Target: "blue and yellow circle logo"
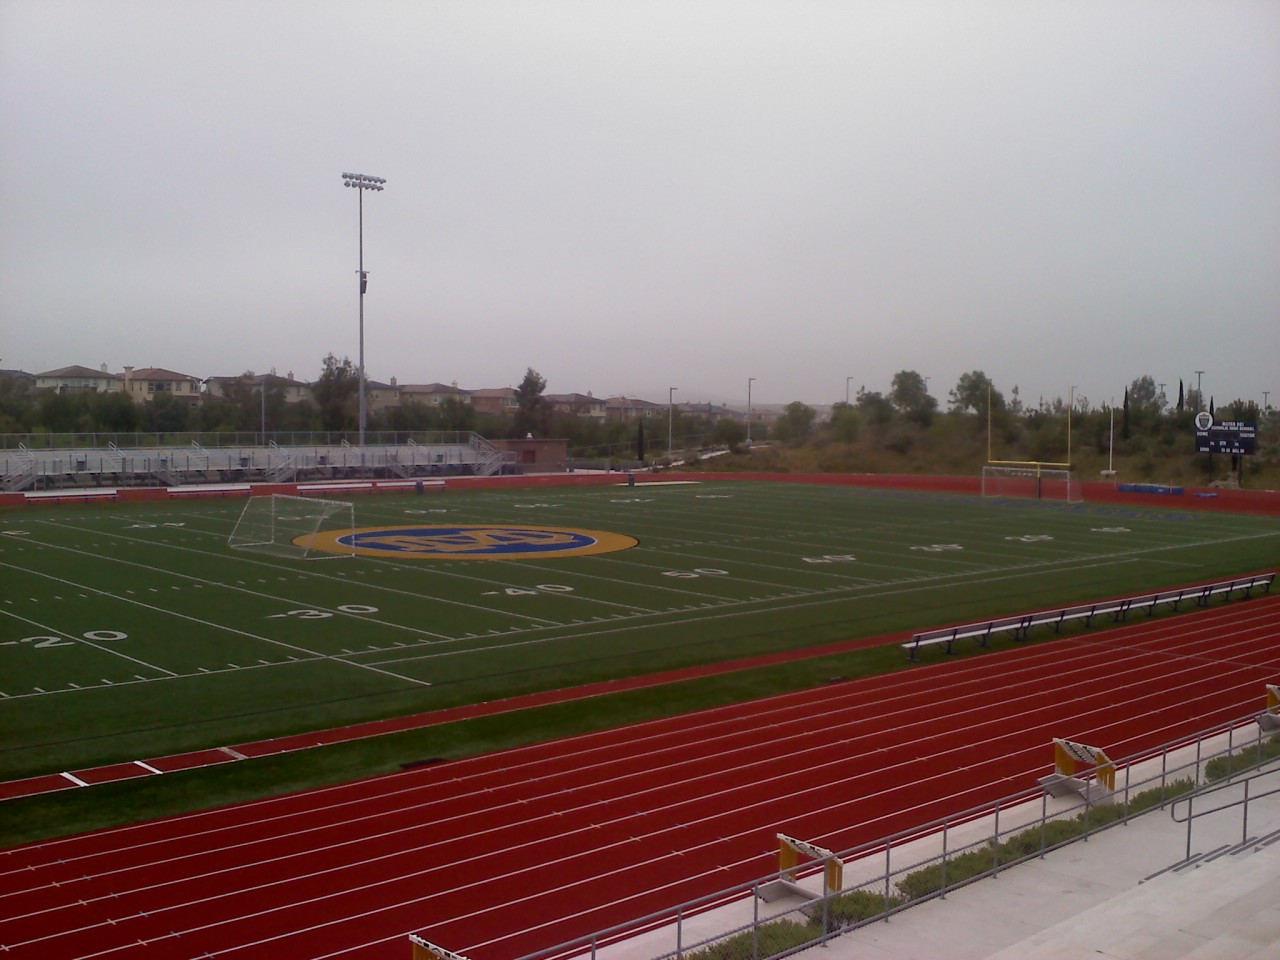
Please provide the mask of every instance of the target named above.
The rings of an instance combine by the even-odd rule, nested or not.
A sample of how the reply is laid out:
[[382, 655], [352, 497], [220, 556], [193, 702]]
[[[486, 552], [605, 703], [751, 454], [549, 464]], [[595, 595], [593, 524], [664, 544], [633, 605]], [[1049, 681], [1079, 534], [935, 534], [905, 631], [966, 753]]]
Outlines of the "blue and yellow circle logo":
[[559, 527], [486, 525], [430, 525], [363, 528], [348, 532], [330, 531], [294, 539], [296, 545], [324, 552], [390, 559], [498, 559], [511, 560], [594, 555], [628, 549], [637, 545], [636, 538], [616, 533]]

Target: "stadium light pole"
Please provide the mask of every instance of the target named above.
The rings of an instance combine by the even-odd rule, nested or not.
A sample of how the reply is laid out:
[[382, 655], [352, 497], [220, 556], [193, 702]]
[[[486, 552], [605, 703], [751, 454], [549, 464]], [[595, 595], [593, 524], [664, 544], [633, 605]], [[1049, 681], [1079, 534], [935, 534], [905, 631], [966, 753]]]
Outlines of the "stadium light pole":
[[850, 382], [854, 377], [849, 375], [846, 379], [846, 391], [845, 402], [847, 406], [850, 401]]
[[751, 444], [751, 428], [752, 406], [751, 395], [752, 385], [756, 378], [748, 377], [748, 386], [747, 397], [748, 401], [747, 408], [747, 443]]
[[359, 224], [358, 228], [359, 258], [358, 276], [359, 280], [359, 365], [358, 373], [359, 381], [359, 434], [358, 443], [360, 448], [364, 448], [367, 418], [364, 352], [364, 298], [367, 287], [367, 274], [363, 265], [363, 192], [367, 190], [382, 191], [386, 182], [384, 178], [344, 172], [342, 176], [345, 187], [357, 189]]
[[1197, 406], [1196, 411], [1200, 412], [1202, 404], [1201, 379], [1202, 376], [1205, 371], [1201, 370], [1196, 370], [1195, 372], [1197, 376]]
[[669, 422], [667, 452], [668, 456], [671, 455], [673, 440], [672, 434], [673, 420], [673, 398], [674, 392], [679, 388], [673, 387], [669, 387]]

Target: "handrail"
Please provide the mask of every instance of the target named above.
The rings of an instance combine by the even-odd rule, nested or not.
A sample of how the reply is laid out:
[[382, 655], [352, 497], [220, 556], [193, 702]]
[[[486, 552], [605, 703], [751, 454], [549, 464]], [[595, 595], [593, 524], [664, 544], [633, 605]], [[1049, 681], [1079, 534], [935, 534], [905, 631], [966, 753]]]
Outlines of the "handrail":
[[[1230, 779], [1226, 782], [1199, 790], [1184, 798], [1179, 798], [1170, 805], [1170, 816], [1175, 823], [1186, 823], [1187, 827], [1184, 862], [1191, 859], [1192, 835], [1193, 823], [1196, 819], [1239, 806], [1243, 807], [1241, 822], [1241, 844], [1248, 843], [1248, 810], [1250, 802], [1280, 794], [1280, 786], [1259, 795], [1250, 796], [1250, 787], [1254, 781], [1280, 773], [1280, 765], [1274, 769], [1264, 771], [1239, 779]], [[1195, 801], [1227, 789], [1238, 789], [1242, 783], [1244, 788], [1243, 795], [1240, 799], [1197, 813], [1194, 809]], [[1177, 816], [1177, 805], [1182, 802], [1187, 803], [1187, 814], [1184, 819]]]
[[[1275, 769], [1259, 772], [1246, 777], [1229, 781], [1204, 788], [1188, 796], [1178, 798], [1171, 803], [1170, 810], [1171, 819], [1178, 823], [1185, 823], [1195, 819], [1238, 806], [1246, 805], [1252, 800], [1258, 800], [1280, 793], [1280, 787], [1249, 797], [1248, 792], [1249, 784], [1257, 780], [1280, 773], [1280, 766]], [[1238, 800], [1211, 809], [1198, 812], [1193, 811], [1194, 801], [1225, 790], [1238, 788], [1241, 784], [1245, 785], [1245, 796]], [[1179, 803], [1187, 803], [1188, 812], [1186, 817], [1179, 817], [1176, 812]]]
[[[844, 866], [846, 879], [866, 866], [865, 876], [845, 889], [860, 889], [883, 898], [883, 906], [862, 919], [823, 928], [806, 946], [815, 946], [858, 926], [878, 921], [972, 881], [977, 876], [948, 880], [948, 865], [957, 858], [978, 850], [995, 850], [994, 863], [979, 876], [992, 876], [1016, 863], [1031, 859], [1075, 841], [1058, 839], [1046, 827], [1052, 821], [1079, 817], [1085, 825], [1085, 837], [1150, 810], [1130, 808], [1130, 798], [1138, 789], [1163, 790], [1179, 777], [1198, 781], [1204, 765], [1215, 756], [1228, 756], [1249, 744], [1271, 739], [1259, 726], [1244, 734], [1257, 721], [1255, 715], [1218, 724], [1191, 736], [1178, 739], [1115, 761], [1125, 780], [1108, 802], [1120, 804], [1124, 812], [1119, 820], [1104, 816], [1091, 823], [1097, 804], [1087, 791], [1080, 803], [1049, 813], [1047, 793], [1041, 788], [1030, 788], [931, 822], [835, 853]], [[780, 874], [771, 874], [731, 887], [721, 889], [653, 913], [523, 956], [519, 960], [559, 960], [570, 956], [597, 960], [600, 948], [642, 933], [671, 928], [676, 947], [664, 953], [656, 948], [648, 954], [658, 960], [676, 960], [694, 949], [729, 935], [749, 932], [780, 918], [782, 914], [759, 915], [760, 889], [780, 879]], [[749, 898], [756, 904], [756, 917], [745, 925], [723, 932], [702, 943], [687, 942], [685, 921], [718, 907]], [[941, 867], [942, 885], [936, 891], [903, 898], [890, 897], [895, 884], [913, 871], [930, 867]], [[1021, 830], [1038, 828], [1042, 834], [1038, 849], [1001, 862], [1000, 841]], [[1001, 823], [1002, 813], [1038, 799], [1041, 812], [1020, 824]], [[792, 912], [798, 917], [806, 910], [825, 911], [838, 893], [820, 894]], [[941, 856], [935, 850], [920, 861], [911, 844], [932, 839], [941, 841]], [[1141, 764], [1160, 764], [1160, 770], [1143, 779], [1136, 769]], [[994, 821], [986, 836], [978, 836], [975, 830], [986, 818]], [[1194, 757], [1180, 761], [1170, 756], [1176, 751], [1194, 749]], [[1224, 736], [1226, 744], [1219, 751], [1206, 742]], [[819, 863], [801, 871], [804, 877], [822, 870]], [[978, 839], [956, 840], [971, 832]], [[1258, 763], [1242, 765], [1242, 771], [1258, 767]], [[1152, 811], [1175, 799], [1171, 795]]]

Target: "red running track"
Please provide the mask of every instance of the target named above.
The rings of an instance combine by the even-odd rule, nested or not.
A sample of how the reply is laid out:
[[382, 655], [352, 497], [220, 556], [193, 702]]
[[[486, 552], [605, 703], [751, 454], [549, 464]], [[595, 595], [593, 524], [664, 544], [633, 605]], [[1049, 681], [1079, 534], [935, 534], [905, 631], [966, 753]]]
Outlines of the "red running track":
[[407, 958], [409, 931], [478, 960], [517, 957], [773, 871], [778, 830], [839, 850], [1026, 788], [1049, 768], [1054, 735], [1103, 745], [1113, 757], [1131, 754], [1261, 710], [1264, 684], [1280, 677], [1280, 595], [1189, 614], [739, 705], [420, 769], [311, 792], [16, 848], [0, 853], [0, 941], [14, 958]]

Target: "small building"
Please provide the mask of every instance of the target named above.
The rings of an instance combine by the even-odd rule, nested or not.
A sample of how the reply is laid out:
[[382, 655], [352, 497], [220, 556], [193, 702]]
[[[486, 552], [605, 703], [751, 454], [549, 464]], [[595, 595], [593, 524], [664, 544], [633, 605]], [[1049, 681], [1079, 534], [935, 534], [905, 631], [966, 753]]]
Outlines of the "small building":
[[497, 450], [516, 453], [516, 462], [520, 470], [525, 473], [561, 473], [567, 471], [568, 453], [568, 439], [537, 439], [530, 437], [522, 439], [499, 439], [490, 441]]

